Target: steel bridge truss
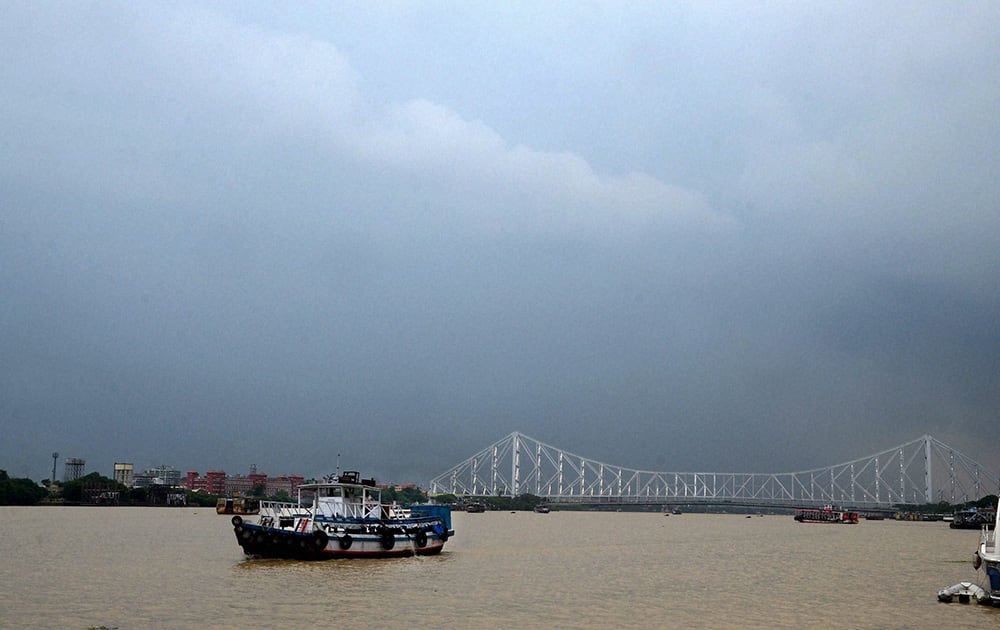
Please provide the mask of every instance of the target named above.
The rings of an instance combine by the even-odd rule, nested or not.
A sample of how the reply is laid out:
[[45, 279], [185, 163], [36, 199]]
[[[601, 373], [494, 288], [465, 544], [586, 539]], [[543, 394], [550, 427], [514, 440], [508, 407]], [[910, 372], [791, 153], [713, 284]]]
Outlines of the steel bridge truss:
[[643, 503], [731, 503], [785, 505], [832, 504], [885, 507], [893, 505], [941, 502], [953, 503], [974, 500], [1000, 490], [1000, 477], [969, 457], [928, 435], [901, 445], [844, 463], [792, 473], [659, 472], [630, 469], [593, 460], [549, 445], [515, 431], [431, 480], [430, 492], [472, 496], [512, 496], [531, 494], [555, 501]]

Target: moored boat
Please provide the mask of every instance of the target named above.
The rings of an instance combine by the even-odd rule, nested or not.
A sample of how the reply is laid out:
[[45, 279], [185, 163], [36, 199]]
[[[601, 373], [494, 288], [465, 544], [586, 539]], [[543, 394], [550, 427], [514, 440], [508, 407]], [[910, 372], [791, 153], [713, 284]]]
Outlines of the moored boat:
[[859, 513], [837, 509], [830, 505], [823, 508], [802, 508], [796, 509], [794, 520], [804, 523], [830, 523], [857, 524], [859, 521]]
[[250, 515], [259, 513], [260, 505], [260, 500], [256, 498], [244, 498], [235, 497], [231, 498], [219, 498], [216, 507], [217, 514], [231, 514]]
[[974, 566], [977, 570], [982, 568], [988, 580], [987, 592], [988, 598], [983, 598], [982, 603], [989, 603], [995, 606], [1000, 606], [1000, 548], [998, 548], [998, 539], [997, 532], [1000, 527], [1000, 505], [998, 505], [992, 531], [988, 525], [984, 526], [982, 531], [980, 545], [974, 557]]
[[971, 508], [954, 513], [948, 527], [955, 529], [974, 529], [978, 530], [994, 522], [997, 513], [991, 510], [979, 510], [975, 508]]
[[450, 508], [443, 505], [416, 505], [407, 509], [381, 503], [381, 491], [372, 479], [361, 479], [357, 471], [348, 471], [331, 481], [299, 485], [297, 502], [261, 501], [258, 521], [252, 524], [236, 514], [232, 520], [237, 541], [247, 556], [270, 558], [290, 558], [314, 560], [341, 558], [381, 558], [439, 554], [453, 533]]

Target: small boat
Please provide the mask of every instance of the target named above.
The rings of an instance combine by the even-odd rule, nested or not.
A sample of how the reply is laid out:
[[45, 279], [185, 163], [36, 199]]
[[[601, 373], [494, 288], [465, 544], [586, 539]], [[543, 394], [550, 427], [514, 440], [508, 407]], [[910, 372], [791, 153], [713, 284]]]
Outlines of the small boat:
[[482, 513], [486, 511], [486, 507], [484, 503], [480, 502], [473, 502], [467, 504], [465, 510], [470, 513]]
[[969, 582], [961, 582], [938, 592], [938, 601], [948, 603], [952, 602], [954, 597], [958, 597], [959, 603], [969, 603], [973, 598], [979, 603], [988, 603], [989, 597], [985, 590], [973, 583]]
[[216, 507], [216, 514], [233, 514], [250, 515], [259, 513], [260, 505], [260, 500], [256, 498], [242, 498], [234, 497], [232, 498], [219, 498]]
[[550, 513], [550, 508], [546, 505], [542, 504], [538, 504], [533, 508], [534, 512], [544, 514]]
[[989, 581], [987, 596], [979, 600], [982, 603], [987, 603], [1000, 607], [1000, 549], [997, 532], [1000, 527], [1000, 505], [998, 505], [992, 531], [988, 524], [982, 528], [980, 545], [974, 556], [973, 564], [977, 571], [982, 567]]
[[261, 501], [258, 521], [251, 524], [238, 515], [231, 517], [236, 539], [246, 555], [253, 557], [316, 560], [340, 558], [381, 558], [439, 554], [454, 531], [451, 526], [451, 509], [444, 505], [416, 505], [406, 509], [394, 504], [386, 505], [381, 502], [381, 492], [373, 479], [361, 479], [357, 471], [347, 471], [334, 480], [300, 485], [297, 502]]
[[828, 505], [823, 508], [801, 508], [797, 509], [794, 518], [797, 522], [806, 523], [825, 523], [830, 524], [834, 523], [855, 524], [859, 523], [859, 516], [857, 512], [853, 512], [837, 509], [835, 509], [832, 505]]

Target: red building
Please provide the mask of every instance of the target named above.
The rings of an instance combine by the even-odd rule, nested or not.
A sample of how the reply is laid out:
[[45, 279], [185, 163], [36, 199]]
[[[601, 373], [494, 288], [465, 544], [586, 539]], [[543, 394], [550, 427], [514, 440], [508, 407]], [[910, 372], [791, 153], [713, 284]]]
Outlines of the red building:
[[240, 475], [230, 477], [223, 471], [209, 470], [202, 478], [196, 470], [188, 470], [182, 484], [188, 488], [219, 496], [248, 496], [254, 493], [255, 488], [263, 488], [263, 493], [267, 496], [273, 496], [283, 491], [291, 498], [296, 498], [298, 487], [304, 483], [304, 477], [300, 475], [283, 475], [269, 479], [266, 474], [254, 471], [245, 477]]
[[206, 480], [205, 491], [210, 494], [214, 495], [223, 496], [225, 493], [226, 473], [223, 471], [217, 471], [211, 470], [206, 472], [205, 478]]

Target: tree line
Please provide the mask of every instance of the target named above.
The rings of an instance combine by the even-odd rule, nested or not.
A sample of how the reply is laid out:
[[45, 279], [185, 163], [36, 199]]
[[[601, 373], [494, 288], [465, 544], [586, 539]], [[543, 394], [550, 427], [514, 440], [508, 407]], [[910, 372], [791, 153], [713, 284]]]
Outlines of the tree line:
[[[63, 482], [43, 480], [41, 484], [27, 478], [10, 478], [6, 470], [0, 469], [0, 505], [34, 505], [47, 502], [62, 503], [99, 503], [121, 505], [140, 505], [163, 504], [158, 497], [166, 490], [159, 486], [131, 488], [94, 472], [75, 480]], [[382, 497], [384, 503], [398, 502], [401, 506], [427, 502], [429, 496], [423, 491], [414, 487], [399, 488], [391, 487], [383, 490]], [[195, 492], [185, 488], [170, 488], [171, 492], [184, 494], [186, 504], [213, 508], [220, 497], [202, 492]], [[272, 496], [265, 495], [264, 485], [258, 485], [248, 495], [266, 500], [291, 501], [287, 492], [281, 491]], [[454, 503], [458, 500], [453, 494], [434, 498], [438, 503]]]

